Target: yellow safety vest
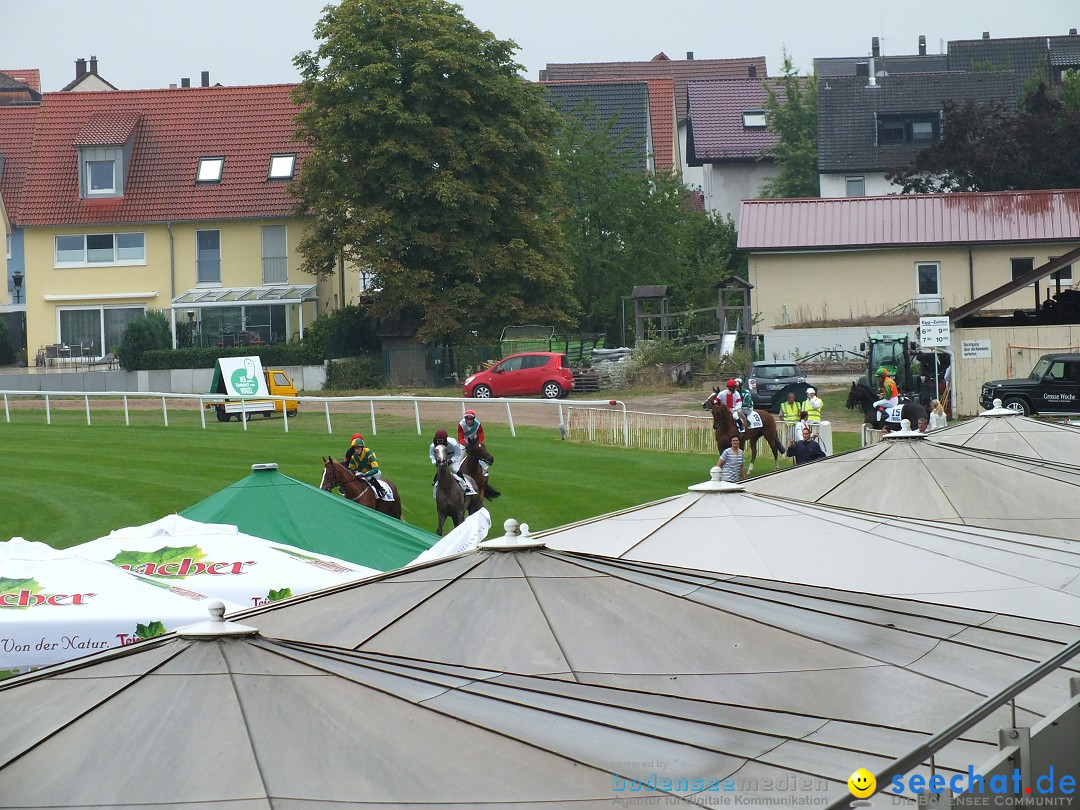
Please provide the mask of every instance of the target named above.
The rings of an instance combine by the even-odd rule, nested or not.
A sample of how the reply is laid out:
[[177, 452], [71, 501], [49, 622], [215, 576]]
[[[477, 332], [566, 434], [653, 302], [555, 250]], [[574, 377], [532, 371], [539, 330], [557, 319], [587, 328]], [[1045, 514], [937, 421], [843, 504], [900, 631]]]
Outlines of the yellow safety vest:
[[798, 421], [798, 415], [800, 411], [804, 409], [803, 404], [798, 402], [792, 403], [786, 401], [781, 404], [781, 413], [784, 422], [793, 423]]
[[808, 417], [808, 421], [815, 422], [821, 422], [820, 417], [821, 413], [820, 408], [816, 409], [811, 407], [809, 399], [802, 403], [802, 410], [806, 410]]

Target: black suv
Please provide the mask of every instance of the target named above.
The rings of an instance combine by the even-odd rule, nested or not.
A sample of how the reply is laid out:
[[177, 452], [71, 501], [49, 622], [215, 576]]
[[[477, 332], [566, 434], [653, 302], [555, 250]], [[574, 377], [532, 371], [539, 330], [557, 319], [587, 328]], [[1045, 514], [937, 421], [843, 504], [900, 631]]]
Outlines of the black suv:
[[806, 378], [802, 370], [795, 362], [753, 362], [750, 367], [744, 380], [744, 390], [749, 390], [753, 395], [755, 407], [779, 413], [779, 403], [787, 398], [788, 387], [793, 385], [799, 402], [805, 399]]
[[1029, 376], [1023, 379], [989, 381], [983, 384], [980, 395], [980, 404], [985, 408], [991, 408], [994, 399], [1000, 399], [1003, 405], [1025, 415], [1035, 413], [1080, 414], [1080, 354], [1048, 354], [1041, 357]]

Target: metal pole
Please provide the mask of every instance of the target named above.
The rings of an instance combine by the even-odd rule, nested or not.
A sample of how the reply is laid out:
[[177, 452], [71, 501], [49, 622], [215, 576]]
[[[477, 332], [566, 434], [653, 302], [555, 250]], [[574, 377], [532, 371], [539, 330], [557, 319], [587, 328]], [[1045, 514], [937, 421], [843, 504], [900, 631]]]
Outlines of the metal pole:
[[163, 413], [164, 426], [168, 428], [167, 400], [163, 395], [162, 399]]
[[89, 402], [89, 398], [87, 394], [84, 398], [85, 404], [87, 423], [88, 426], [91, 425], [91, 416]]
[[204, 406], [203, 398], [200, 396], [198, 400], [201, 423], [203, 429], [206, 430], [206, 425], [205, 414], [206, 410]]
[[246, 407], [246, 400], [242, 398], [241, 401], [241, 405], [242, 407], [240, 415], [243, 426], [244, 433], [248, 431], [248, 423]]
[[284, 421], [284, 430], [287, 434], [289, 431], [288, 420], [288, 416], [287, 409], [288, 401], [284, 399], [281, 399], [283, 419]]
[[505, 400], [505, 404], [508, 422], [511, 434], [512, 437], [516, 437], [516, 431], [511, 412], [510, 404], [509, 400]]
[[377, 435], [376, 421], [375, 414], [374, 403], [374, 399], [369, 400], [371, 420], [371, 429], [372, 435]]
[[124, 405], [125, 425], [130, 426], [129, 408], [129, 404], [127, 395], [124, 395], [123, 402], [124, 400]]
[[47, 424], [51, 425], [51, 413], [49, 396], [47, 393], [45, 396], [46, 413], [47, 419]]
[[4, 395], [4, 407], [6, 420], [9, 424], [11, 420], [10, 418], [8, 398], [6, 392]]
[[332, 434], [332, 429], [329, 408], [329, 401], [324, 399], [324, 407], [325, 411], [328, 434]]
[[417, 435], [421, 435], [421, 426], [419, 410], [418, 403], [418, 399], [413, 400], [414, 407]]

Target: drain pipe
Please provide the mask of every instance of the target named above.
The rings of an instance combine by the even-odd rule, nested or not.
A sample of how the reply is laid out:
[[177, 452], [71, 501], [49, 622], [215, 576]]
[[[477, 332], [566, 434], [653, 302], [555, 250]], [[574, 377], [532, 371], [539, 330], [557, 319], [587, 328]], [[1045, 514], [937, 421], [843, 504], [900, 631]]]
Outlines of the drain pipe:
[[975, 300], [974, 284], [974, 280], [973, 257], [972, 250], [969, 246], [968, 252], [969, 270], [969, 281], [970, 295], [969, 300]]
[[176, 330], [175, 307], [172, 305], [176, 298], [175, 293], [176, 286], [175, 281], [175, 264], [174, 243], [171, 222], [165, 222], [168, 233], [170, 248], [170, 317], [172, 336], [172, 347], [175, 351], [177, 347], [177, 335]]

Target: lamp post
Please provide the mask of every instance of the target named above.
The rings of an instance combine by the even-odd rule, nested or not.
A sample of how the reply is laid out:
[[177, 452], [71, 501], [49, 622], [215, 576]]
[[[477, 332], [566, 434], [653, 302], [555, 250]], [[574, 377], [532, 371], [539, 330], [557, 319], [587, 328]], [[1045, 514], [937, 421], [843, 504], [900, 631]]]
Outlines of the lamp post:
[[20, 270], [15, 270], [12, 274], [13, 291], [15, 298], [14, 304], [22, 303], [22, 289], [24, 278], [24, 273]]

